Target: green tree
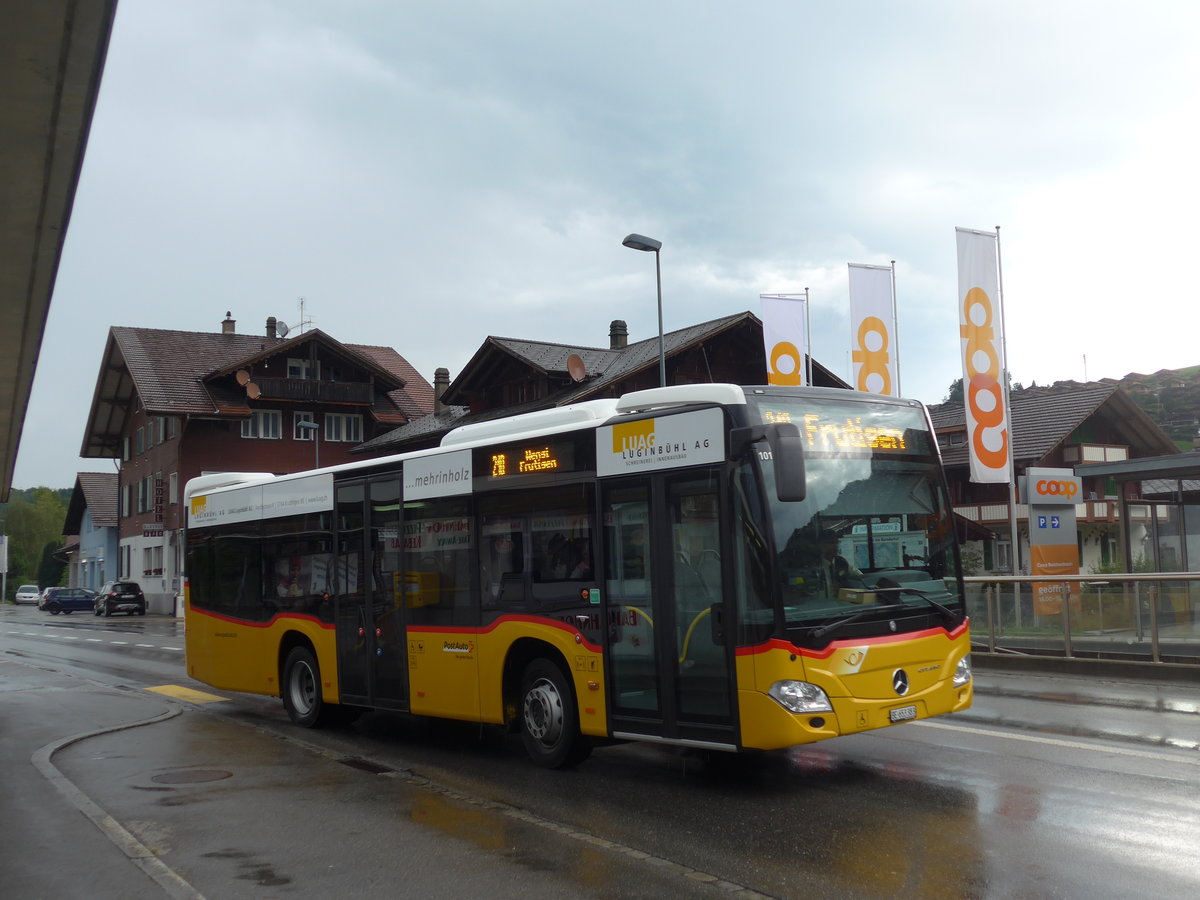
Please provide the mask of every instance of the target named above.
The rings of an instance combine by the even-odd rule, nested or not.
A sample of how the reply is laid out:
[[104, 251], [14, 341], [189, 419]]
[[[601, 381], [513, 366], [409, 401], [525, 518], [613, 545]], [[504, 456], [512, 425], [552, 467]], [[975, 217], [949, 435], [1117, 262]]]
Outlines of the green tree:
[[942, 402], [953, 402], [962, 403], [964, 399], [963, 382], [963, 378], [959, 377], [950, 384], [947, 395]]
[[[37, 577], [45, 546], [52, 543], [56, 550], [62, 543], [62, 536], [70, 491], [56, 491], [43, 487], [12, 492], [11, 498], [0, 515], [4, 520], [4, 529], [9, 538], [9, 560], [8, 581], [10, 585], [38, 581], [41, 586], [46, 585]], [[62, 576], [61, 567], [57, 578]]]
[[61, 546], [61, 541], [53, 540], [46, 543], [42, 549], [41, 558], [38, 568], [38, 583], [41, 587], [62, 585], [66, 569], [66, 562], [55, 555]]

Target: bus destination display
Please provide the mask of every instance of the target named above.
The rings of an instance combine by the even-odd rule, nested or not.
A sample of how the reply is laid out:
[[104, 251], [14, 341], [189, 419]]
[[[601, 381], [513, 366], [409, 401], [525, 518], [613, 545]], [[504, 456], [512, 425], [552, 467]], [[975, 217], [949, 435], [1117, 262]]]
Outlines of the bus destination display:
[[574, 446], [568, 442], [542, 443], [531, 446], [512, 448], [490, 453], [490, 480], [509, 479], [529, 475], [570, 471], [574, 469]]
[[807, 449], [831, 452], [852, 450], [873, 451], [906, 451], [907, 445], [905, 429], [895, 427], [882, 423], [868, 421], [864, 424], [862, 416], [840, 416], [817, 412], [809, 412], [794, 416], [791, 410], [763, 409], [763, 419], [769, 423], [797, 423]]

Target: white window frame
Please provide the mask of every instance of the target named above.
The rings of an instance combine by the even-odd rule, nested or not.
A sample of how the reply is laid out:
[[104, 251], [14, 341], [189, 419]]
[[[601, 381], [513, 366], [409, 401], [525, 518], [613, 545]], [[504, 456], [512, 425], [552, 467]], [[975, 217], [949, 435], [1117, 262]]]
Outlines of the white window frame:
[[[286, 368], [287, 378], [293, 380], [304, 380], [308, 381], [319, 380], [320, 362], [316, 361], [315, 366], [313, 361], [309, 359], [293, 358], [288, 358]], [[317, 375], [314, 375], [314, 368]]]
[[324, 417], [324, 438], [327, 442], [362, 443], [362, 416], [355, 414], [326, 413]]
[[243, 420], [241, 424], [241, 437], [248, 439], [280, 440], [282, 436], [282, 413], [278, 410], [253, 410], [249, 419]]
[[176, 505], [178, 501], [178, 472], [171, 472], [168, 477], [168, 505]]

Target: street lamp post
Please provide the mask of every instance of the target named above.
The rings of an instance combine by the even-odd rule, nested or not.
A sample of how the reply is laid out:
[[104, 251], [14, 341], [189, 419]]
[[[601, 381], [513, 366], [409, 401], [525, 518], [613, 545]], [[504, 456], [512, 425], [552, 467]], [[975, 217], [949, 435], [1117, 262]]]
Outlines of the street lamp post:
[[314, 468], [319, 469], [319, 439], [318, 432], [319, 426], [316, 422], [308, 421], [300, 421], [295, 423], [295, 427], [310, 434], [314, 443]]
[[627, 236], [622, 242], [624, 246], [637, 250], [655, 253], [656, 267], [658, 327], [659, 361], [660, 386], [666, 387], [665, 351], [664, 346], [660, 256], [661, 241], [635, 233]]

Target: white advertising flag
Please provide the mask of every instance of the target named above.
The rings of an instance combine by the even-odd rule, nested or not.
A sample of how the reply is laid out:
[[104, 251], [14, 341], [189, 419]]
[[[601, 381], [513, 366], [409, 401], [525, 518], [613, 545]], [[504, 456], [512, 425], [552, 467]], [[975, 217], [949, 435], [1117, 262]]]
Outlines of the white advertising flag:
[[892, 298], [892, 269], [888, 267], [850, 263], [849, 268], [849, 287], [851, 320], [853, 384], [857, 390], [899, 397], [899, 383], [897, 365], [896, 326]]
[[805, 362], [807, 342], [806, 315], [806, 301], [802, 296], [761, 295], [763, 333], [767, 367], [767, 383], [775, 385], [802, 386], [806, 384], [805, 373]]
[[970, 461], [971, 481], [982, 483], [1009, 483], [1011, 479], [1009, 443], [1010, 436], [1003, 374], [1005, 370], [1003, 323], [998, 286], [998, 233], [956, 228], [958, 273], [958, 300], [963, 369], [963, 388]]

